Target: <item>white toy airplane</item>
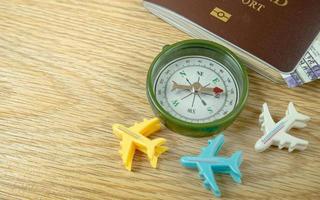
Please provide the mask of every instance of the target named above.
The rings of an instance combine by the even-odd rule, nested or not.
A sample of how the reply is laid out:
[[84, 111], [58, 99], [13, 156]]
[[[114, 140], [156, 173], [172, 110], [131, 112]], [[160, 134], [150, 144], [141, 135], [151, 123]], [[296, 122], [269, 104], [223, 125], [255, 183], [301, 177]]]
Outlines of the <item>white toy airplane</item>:
[[308, 116], [298, 113], [294, 106], [292, 102], [290, 102], [287, 109], [286, 116], [277, 123], [274, 122], [270, 114], [268, 107], [266, 103], [263, 106], [262, 112], [260, 116], [259, 121], [261, 124], [261, 129], [265, 134], [259, 139], [255, 145], [255, 150], [258, 152], [262, 152], [268, 148], [272, 145], [277, 146], [281, 149], [285, 147], [288, 148], [288, 151], [291, 152], [295, 149], [302, 150], [306, 149], [308, 145], [308, 141], [297, 138], [288, 134], [288, 131], [292, 128], [302, 128], [306, 127], [306, 122], [310, 120]]

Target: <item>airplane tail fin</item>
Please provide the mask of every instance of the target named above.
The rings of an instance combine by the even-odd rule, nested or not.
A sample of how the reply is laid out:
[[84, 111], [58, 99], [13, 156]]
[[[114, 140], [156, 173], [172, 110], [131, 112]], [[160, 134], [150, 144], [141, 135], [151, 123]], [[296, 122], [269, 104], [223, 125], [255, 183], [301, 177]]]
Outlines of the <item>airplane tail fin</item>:
[[160, 155], [168, 150], [168, 147], [162, 146], [158, 147], [157, 148], [155, 151], [155, 154], [151, 160], [150, 158], [150, 163], [153, 168], [156, 168], [158, 159]]
[[310, 120], [310, 117], [306, 115], [299, 113], [296, 109], [293, 103], [291, 101], [288, 106], [288, 108], [286, 114], [287, 115], [288, 115], [294, 118], [297, 121], [294, 123], [294, 127], [299, 128], [304, 128], [306, 126], [306, 122]]
[[151, 141], [151, 147], [147, 149], [147, 154], [149, 159], [152, 159], [154, 156], [156, 152], [157, 147], [158, 148], [166, 142], [167, 141], [163, 138], [158, 138]]
[[242, 155], [242, 151], [237, 151], [230, 157], [230, 161], [229, 166], [231, 170], [230, 174], [234, 181], [238, 183], [241, 183], [241, 173], [239, 168], [243, 160]]

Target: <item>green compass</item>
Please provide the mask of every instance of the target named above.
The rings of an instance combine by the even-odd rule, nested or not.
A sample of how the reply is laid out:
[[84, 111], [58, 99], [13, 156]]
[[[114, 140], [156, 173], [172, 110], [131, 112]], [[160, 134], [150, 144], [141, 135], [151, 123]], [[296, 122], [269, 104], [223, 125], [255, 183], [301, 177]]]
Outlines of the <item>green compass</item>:
[[154, 60], [149, 70], [147, 78], [147, 96], [155, 114], [160, 117], [166, 126], [170, 129], [181, 134], [194, 137], [199, 137], [208, 136], [221, 131], [228, 127], [235, 119], [244, 107], [248, 94], [248, 77], [245, 69], [238, 58], [229, 50], [222, 46], [212, 42], [204, 40], [187, 40], [169, 46], [165, 46], [162, 51]]

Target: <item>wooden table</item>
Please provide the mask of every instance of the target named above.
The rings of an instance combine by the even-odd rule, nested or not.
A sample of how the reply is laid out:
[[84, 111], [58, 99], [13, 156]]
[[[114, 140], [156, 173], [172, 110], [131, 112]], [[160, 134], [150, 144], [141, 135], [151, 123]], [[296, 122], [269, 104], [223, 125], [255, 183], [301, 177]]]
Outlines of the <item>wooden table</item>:
[[[170, 44], [190, 37], [158, 19], [146, 11], [139, 0], [93, 0], [87, 1], [71, 0], [1, 0], [0, 5], [0, 194], [0, 199], [173, 199], [214, 199], [213, 194], [204, 189], [196, 171], [186, 169], [179, 165], [179, 159], [182, 155], [199, 153], [201, 147], [205, 145], [208, 138], [195, 139], [178, 135], [165, 128], [157, 135], [167, 139], [170, 150], [161, 157], [158, 170], [151, 168], [145, 155], [140, 153], [135, 156], [133, 167], [134, 172], [125, 171], [118, 153], [119, 141], [112, 133], [111, 127], [115, 122], [130, 125], [145, 118], [152, 118], [153, 114], [147, 101], [145, 88], [146, 74], [151, 62], [165, 44]], [[320, 99], [320, 81], [295, 89], [289, 89], [285, 86], [275, 84], [250, 71], [250, 96], [246, 107], [234, 124], [225, 131], [226, 142], [220, 154], [229, 155], [240, 148], [244, 153], [244, 162], [241, 168], [244, 175], [242, 185], [235, 184], [229, 176], [215, 176], [225, 199], [318, 199], [320, 195]], [[264, 153], [255, 153], [253, 146], [260, 135], [258, 119], [263, 102], [268, 102], [272, 113], [277, 120], [283, 116], [289, 101], [293, 101], [299, 110], [313, 118], [308, 127], [300, 131], [291, 131], [295, 135], [311, 142], [307, 151], [290, 153], [274, 148]]]

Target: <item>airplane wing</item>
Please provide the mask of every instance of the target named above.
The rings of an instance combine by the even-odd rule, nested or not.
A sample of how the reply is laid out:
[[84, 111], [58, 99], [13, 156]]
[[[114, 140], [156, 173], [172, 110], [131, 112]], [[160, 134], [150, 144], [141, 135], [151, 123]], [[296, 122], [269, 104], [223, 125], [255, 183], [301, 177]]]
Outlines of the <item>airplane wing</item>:
[[216, 196], [220, 197], [221, 195], [220, 189], [219, 188], [215, 180], [213, 172], [211, 168], [211, 165], [207, 163], [196, 163], [198, 164], [199, 174], [200, 178], [203, 180], [204, 184], [204, 185], [207, 189], [212, 191]]
[[200, 153], [199, 157], [209, 157], [216, 156], [218, 154], [222, 147], [224, 142], [224, 136], [225, 135], [221, 134], [216, 137], [215, 138], [208, 141], [208, 146], [203, 148], [202, 147], [201, 155]]
[[148, 120], [144, 119], [144, 121], [139, 123], [137, 123], [133, 126], [129, 128], [129, 129], [133, 131], [138, 132], [145, 136], [148, 136], [155, 132], [159, 131], [161, 127], [160, 122], [161, 121], [157, 118], [152, 118], [154, 119]]
[[299, 113], [296, 109], [293, 103], [291, 101], [288, 106], [288, 108], [286, 112], [286, 115], [289, 116], [295, 120], [294, 124], [293, 122], [293, 127], [287, 127], [289, 128], [285, 131], [289, 131], [289, 129], [294, 127], [295, 128], [302, 128], [306, 127], [306, 122], [310, 120], [310, 117], [306, 115]]
[[119, 152], [121, 156], [123, 163], [128, 170], [131, 171], [133, 157], [135, 152], [135, 147], [131, 138], [127, 135], [121, 130], [121, 126], [120, 124], [116, 124], [112, 126], [113, 132], [119, 139], [121, 139]]
[[264, 131], [265, 134], [270, 132], [273, 128], [275, 126], [275, 122], [273, 120], [269, 111], [269, 109], [266, 103], [263, 104], [262, 113], [260, 114], [259, 121], [261, 125], [261, 130]]
[[275, 136], [273, 140], [273, 144], [277, 145], [279, 148], [280, 149], [284, 148], [284, 147], [288, 148], [288, 151], [291, 152], [296, 149], [298, 150], [302, 150], [306, 149], [308, 145], [308, 141], [297, 138], [287, 133], [283, 132]]
[[134, 156], [135, 150], [135, 148], [133, 144], [132, 140], [128, 139], [130, 138], [123, 137], [122, 141], [120, 143], [121, 150], [120, 148], [119, 152], [120, 154], [124, 164], [127, 170], [131, 171], [132, 167], [132, 161]]

